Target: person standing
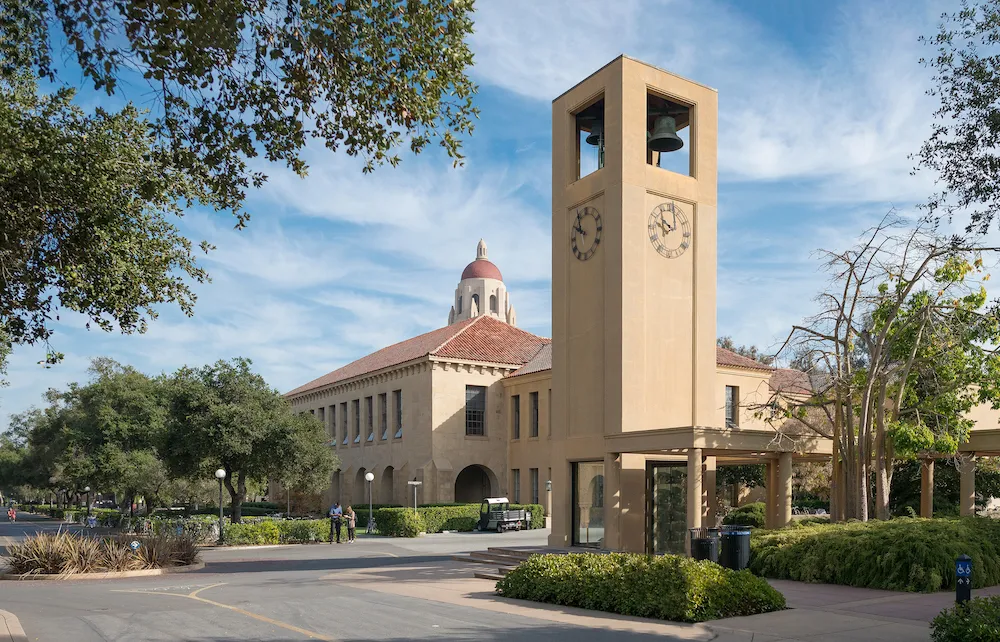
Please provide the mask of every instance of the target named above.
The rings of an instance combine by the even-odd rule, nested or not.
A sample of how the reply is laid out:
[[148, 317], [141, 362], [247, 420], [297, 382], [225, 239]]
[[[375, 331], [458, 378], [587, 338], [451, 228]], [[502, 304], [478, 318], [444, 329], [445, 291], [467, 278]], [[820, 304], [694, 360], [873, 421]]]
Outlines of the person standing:
[[348, 543], [352, 543], [355, 541], [356, 523], [356, 514], [351, 506], [348, 506], [345, 513], [345, 518], [347, 522], [348, 532]]
[[333, 507], [329, 510], [330, 524], [330, 530], [329, 543], [334, 543], [334, 531], [336, 534], [336, 543], [340, 543], [341, 539], [341, 535], [343, 512], [339, 502], [335, 502]]

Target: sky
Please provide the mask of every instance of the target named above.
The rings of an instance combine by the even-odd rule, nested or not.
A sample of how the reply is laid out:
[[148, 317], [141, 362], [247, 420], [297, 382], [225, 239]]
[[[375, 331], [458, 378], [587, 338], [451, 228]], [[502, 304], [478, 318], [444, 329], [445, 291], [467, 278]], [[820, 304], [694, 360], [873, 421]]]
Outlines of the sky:
[[[814, 310], [814, 297], [827, 282], [815, 250], [845, 248], [891, 208], [910, 213], [933, 189], [933, 175], [912, 172], [912, 155], [929, 133], [935, 101], [926, 95], [932, 74], [918, 60], [931, 52], [917, 38], [933, 32], [940, 13], [958, 2], [853, 0], [479, 0], [471, 44], [476, 57], [470, 73], [479, 86], [480, 121], [465, 145], [466, 165], [456, 170], [442, 153], [404, 154], [402, 163], [364, 176], [358, 161], [315, 147], [306, 151], [311, 173], [303, 180], [282, 167], [260, 164], [270, 181], [249, 197], [250, 227], [236, 232], [230, 216], [192, 209], [178, 224], [190, 238], [211, 241], [218, 249], [203, 258], [213, 282], [194, 286], [198, 300], [193, 318], [166, 306], [143, 336], [87, 330], [82, 316], [62, 314], [51, 343], [67, 357], [57, 367], [42, 368], [43, 348], [16, 347], [8, 368], [9, 387], [0, 389], [0, 428], [10, 414], [41, 404], [44, 391], [87, 379], [89, 360], [104, 355], [153, 374], [245, 355], [274, 388], [285, 392], [384, 346], [445, 325], [461, 270], [473, 259], [479, 238], [486, 239], [490, 259], [501, 269], [522, 329], [551, 336], [550, 128], [551, 100], [622, 53], [713, 87], [719, 91], [718, 333], [767, 350], [778, 347], [791, 326]], [[108, 99], [82, 92], [82, 103], [90, 108]]]

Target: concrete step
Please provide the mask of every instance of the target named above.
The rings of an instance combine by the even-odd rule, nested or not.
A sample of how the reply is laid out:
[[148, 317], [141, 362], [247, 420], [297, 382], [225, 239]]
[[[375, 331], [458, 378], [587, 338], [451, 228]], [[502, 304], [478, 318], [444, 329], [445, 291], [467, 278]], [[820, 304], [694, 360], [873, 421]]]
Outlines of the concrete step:
[[504, 554], [488, 552], [482, 552], [478, 551], [470, 553], [470, 556], [478, 561], [484, 561], [489, 563], [507, 565], [516, 565], [525, 560], [519, 557]]
[[460, 555], [456, 554], [451, 556], [451, 560], [467, 563], [472, 563], [492, 565], [496, 565], [498, 563], [494, 560], [480, 559], [475, 558], [470, 555]]
[[523, 560], [527, 560], [530, 556], [539, 552], [535, 550], [531, 550], [515, 549], [499, 547], [489, 547], [486, 553], [514, 557]]
[[499, 574], [505, 576], [509, 573], [513, 571], [516, 567], [505, 566], [503, 567], [499, 567], [498, 570]]
[[496, 573], [484, 572], [480, 572], [476, 571], [474, 575], [476, 578], [494, 581], [499, 581], [503, 579], [503, 575]]

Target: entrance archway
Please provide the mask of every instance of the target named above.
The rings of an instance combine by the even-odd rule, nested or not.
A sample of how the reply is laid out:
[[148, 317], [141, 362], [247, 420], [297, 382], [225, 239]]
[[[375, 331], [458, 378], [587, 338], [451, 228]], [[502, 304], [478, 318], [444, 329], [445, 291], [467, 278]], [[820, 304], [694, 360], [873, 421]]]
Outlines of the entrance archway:
[[487, 497], [495, 496], [497, 488], [495, 474], [488, 468], [482, 465], [474, 464], [463, 469], [456, 478], [455, 487], [455, 503], [478, 503]]
[[395, 499], [393, 491], [394, 487], [394, 468], [390, 466], [384, 470], [380, 485], [379, 492], [377, 496], [379, 504], [393, 504]]
[[357, 473], [354, 484], [352, 496], [352, 504], [357, 505], [367, 505], [368, 501], [368, 483], [365, 478], [365, 474], [369, 471], [365, 468], [360, 468]]

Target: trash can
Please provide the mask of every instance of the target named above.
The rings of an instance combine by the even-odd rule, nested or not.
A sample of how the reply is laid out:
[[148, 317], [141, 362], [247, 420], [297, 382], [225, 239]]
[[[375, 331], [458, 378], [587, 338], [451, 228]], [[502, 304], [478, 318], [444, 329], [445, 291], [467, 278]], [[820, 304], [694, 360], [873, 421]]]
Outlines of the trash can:
[[712, 528], [689, 528], [691, 557], [696, 560], [708, 560], [718, 563], [719, 555], [719, 550], [718, 529]]
[[750, 555], [750, 528], [746, 526], [731, 525], [722, 527], [721, 540], [721, 556], [720, 565], [735, 570], [742, 570], [748, 567]]

